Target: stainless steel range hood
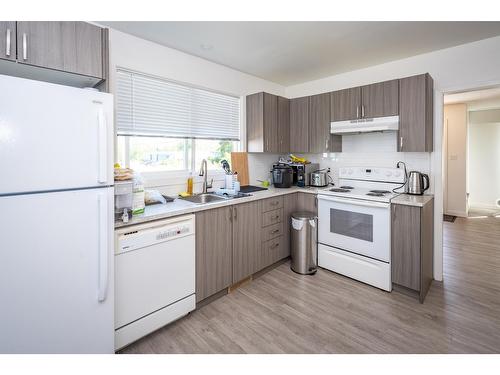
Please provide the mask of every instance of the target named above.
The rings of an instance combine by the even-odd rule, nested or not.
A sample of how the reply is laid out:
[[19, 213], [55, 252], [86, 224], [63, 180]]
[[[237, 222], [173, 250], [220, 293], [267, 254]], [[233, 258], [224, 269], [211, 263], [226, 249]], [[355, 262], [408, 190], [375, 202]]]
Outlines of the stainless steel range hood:
[[367, 118], [352, 120], [331, 122], [330, 134], [352, 134], [373, 132], [392, 131], [397, 131], [399, 128], [399, 116], [387, 116], [389, 117]]

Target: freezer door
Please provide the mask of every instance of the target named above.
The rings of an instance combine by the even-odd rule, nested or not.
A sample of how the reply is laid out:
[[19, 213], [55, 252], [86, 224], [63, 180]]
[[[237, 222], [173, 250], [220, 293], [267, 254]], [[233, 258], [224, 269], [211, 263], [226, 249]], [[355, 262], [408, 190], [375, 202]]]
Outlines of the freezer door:
[[0, 353], [114, 353], [114, 283], [112, 254], [113, 244], [113, 188], [99, 188], [85, 190], [0, 197], [0, 301]]
[[0, 75], [0, 154], [0, 195], [23, 192], [49, 191], [76, 188], [113, 185], [113, 98], [110, 94], [8, 76]]

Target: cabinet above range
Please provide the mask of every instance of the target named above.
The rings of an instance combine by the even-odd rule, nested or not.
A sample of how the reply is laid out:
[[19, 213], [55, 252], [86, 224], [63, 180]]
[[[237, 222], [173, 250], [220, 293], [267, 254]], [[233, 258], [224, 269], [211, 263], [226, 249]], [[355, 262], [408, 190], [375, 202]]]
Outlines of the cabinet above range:
[[[429, 73], [393, 80], [300, 98], [287, 99], [266, 93], [260, 93], [247, 96], [247, 120], [248, 152], [260, 152], [283, 153], [290, 152], [313, 153], [342, 152], [342, 134], [356, 134], [360, 128], [366, 125], [368, 131], [382, 131], [386, 130], [397, 131], [397, 151], [410, 152], [431, 152], [433, 148], [433, 82]], [[332, 134], [331, 126], [333, 122], [342, 122], [339, 134]], [[281, 113], [285, 113], [288, 106], [288, 117], [275, 115], [281, 102]], [[373, 126], [380, 123], [380, 129]]]
[[108, 30], [86, 22], [61, 21], [63, 22], [0, 21], [0, 73], [5, 74], [80, 87], [94, 87], [107, 79], [108, 61]]

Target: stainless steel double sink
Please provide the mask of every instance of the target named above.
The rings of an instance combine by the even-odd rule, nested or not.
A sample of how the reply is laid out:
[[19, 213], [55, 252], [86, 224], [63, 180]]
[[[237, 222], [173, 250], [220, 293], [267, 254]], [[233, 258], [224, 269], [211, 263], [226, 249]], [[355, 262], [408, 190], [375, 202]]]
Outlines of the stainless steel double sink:
[[246, 196], [250, 196], [250, 194], [241, 194], [237, 196], [223, 196], [212, 193], [201, 193], [203, 194], [198, 194], [186, 197], [181, 197], [180, 199], [188, 201], [197, 204], [203, 204], [229, 200], [238, 198]]

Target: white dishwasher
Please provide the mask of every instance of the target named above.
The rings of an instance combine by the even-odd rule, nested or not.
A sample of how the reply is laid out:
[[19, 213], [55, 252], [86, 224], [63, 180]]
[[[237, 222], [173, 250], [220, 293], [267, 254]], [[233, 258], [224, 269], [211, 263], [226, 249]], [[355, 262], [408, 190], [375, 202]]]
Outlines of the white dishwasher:
[[115, 349], [118, 350], [136, 340], [187, 314], [195, 308], [195, 215], [187, 215], [146, 224], [142, 224], [116, 230], [115, 271]]

